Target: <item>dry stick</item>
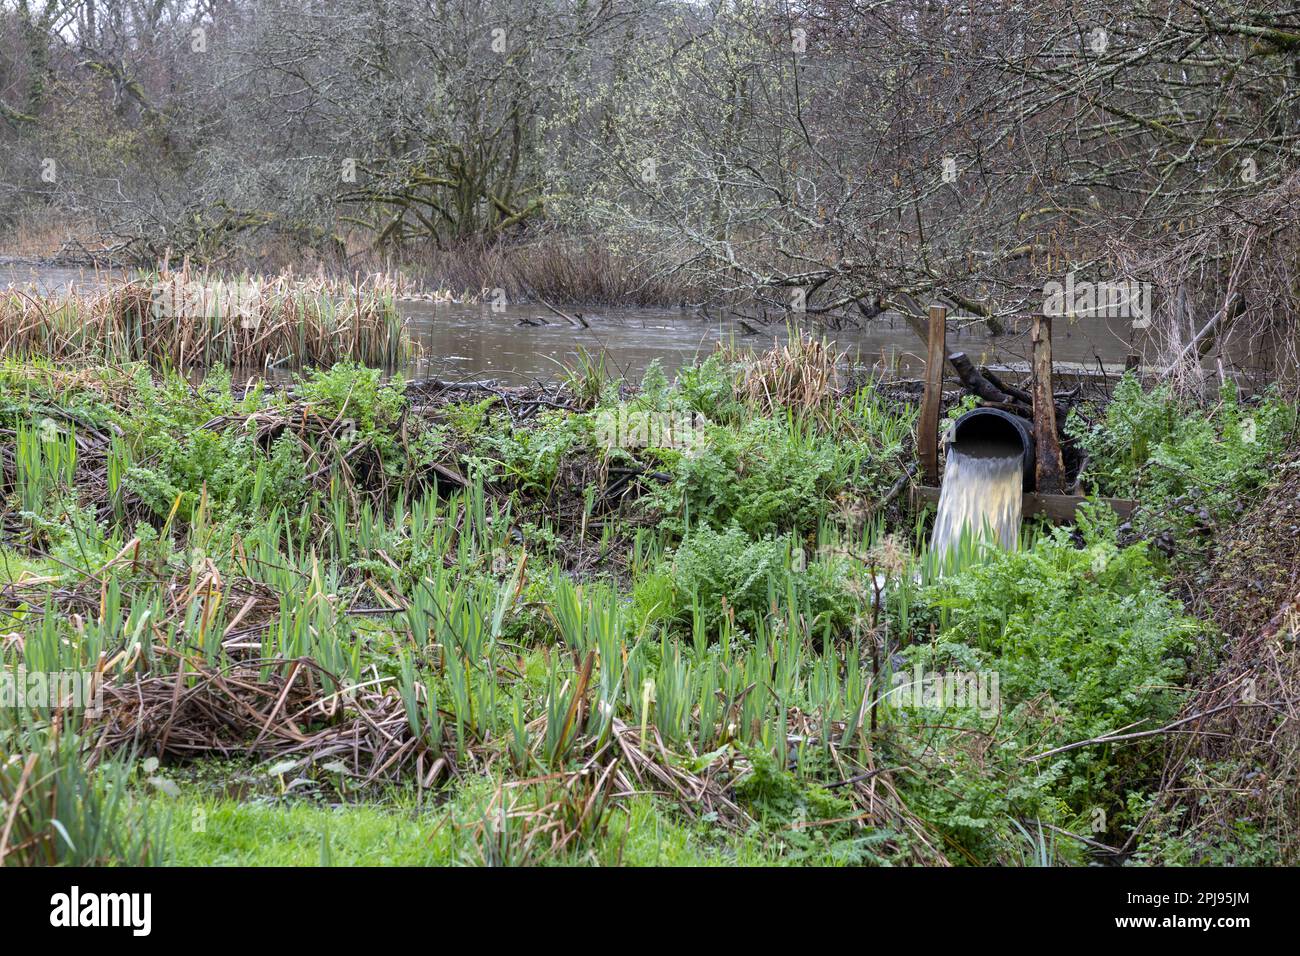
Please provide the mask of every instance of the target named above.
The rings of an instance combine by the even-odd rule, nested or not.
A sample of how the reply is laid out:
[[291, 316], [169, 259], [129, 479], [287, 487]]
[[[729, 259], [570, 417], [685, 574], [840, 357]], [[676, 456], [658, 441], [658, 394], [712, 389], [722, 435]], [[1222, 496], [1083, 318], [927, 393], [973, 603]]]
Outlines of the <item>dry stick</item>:
[[908, 485], [915, 474], [917, 469], [915, 463], [908, 463], [904, 469], [904, 473], [891, 487], [875, 506], [873, 510], [877, 512], [882, 510]]
[[9, 851], [9, 842], [10, 836], [27, 782], [38, 758], [39, 753], [32, 753], [26, 762], [17, 787], [11, 799], [11, 804], [4, 829], [0, 836], [0, 866], [2, 866]]
[[1117, 856], [1121, 854], [1122, 850], [1108, 845], [1049, 823], [1036, 822], [1041, 826], [1052, 831], [1072, 838], [1094, 848]]
[[534, 289], [529, 288], [528, 291], [534, 298], [550, 311], [556, 315], [567, 320], [572, 326], [586, 329], [590, 327], [586, 320], [580, 317], [575, 317], [564, 312], [553, 305], [539, 295]]
[[1182, 350], [1178, 356], [1159, 376], [1158, 381], [1164, 381], [1177, 370], [1184, 360], [1194, 352], [1199, 359], [1203, 353], [1199, 350], [1202, 343], [1212, 344], [1214, 336], [1217, 336], [1217, 328], [1221, 320], [1234, 321], [1238, 315], [1238, 307], [1242, 306], [1244, 311], [1244, 301], [1236, 291], [1243, 272], [1258, 237], [1258, 226], [1249, 231], [1229, 278], [1224, 304], [1201, 330], [1195, 334], [1192, 341]]
[[222, 636], [223, 641], [229, 638], [243, 620], [254, 608], [259, 600], [255, 595], [249, 598], [225, 629]]
[[167, 742], [177, 715], [185, 671], [185, 657], [181, 654], [178, 661], [177, 670], [174, 675], [175, 682], [171, 702], [171, 710], [160, 739], [158, 750], [159, 754], [165, 754]]
[[267, 716], [265, 723], [251, 746], [255, 747], [264, 739], [277, 715], [283, 706], [296, 680], [301, 668], [301, 661], [295, 661], [290, 674], [274, 706]]
[[1220, 712], [1238, 707], [1262, 707], [1271, 705], [1264, 703], [1253, 704], [1234, 701], [1178, 720], [1158, 729], [1118, 735], [1097, 737], [1073, 743], [1028, 757], [1020, 758], [1024, 762], [1031, 762], [1054, 755], [1092, 745], [1128, 741], [1165, 734], [1184, 724], [1211, 716]]
[[899, 771], [906, 768], [900, 767], [887, 767], [870, 770], [842, 780], [826, 784], [822, 787], [827, 790], [854, 784], [871, 779], [880, 774]]
[[1223, 307], [1196, 333], [1191, 341], [1181, 350], [1179, 354], [1159, 376], [1158, 381], [1163, 381], [1175, 372], [1183, 362], [1194, 354], [1200, 359], [1208, 352], [1218, 335], [1218, 328], [1221, 321], [1226, 325], [1231, 323], [1243, 310], [1244, 299], [1235, 290], [1229, 296]]

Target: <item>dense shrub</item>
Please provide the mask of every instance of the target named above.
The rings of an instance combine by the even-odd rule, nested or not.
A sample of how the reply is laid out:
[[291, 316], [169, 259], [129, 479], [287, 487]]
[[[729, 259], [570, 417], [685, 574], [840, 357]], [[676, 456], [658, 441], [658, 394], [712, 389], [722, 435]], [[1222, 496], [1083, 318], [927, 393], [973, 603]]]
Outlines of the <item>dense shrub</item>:
[[995, 718], [960, 708], [938, 719], [909, 711], [898, 711], [904, 724], [942, 724], [948, 727], [924, 738], [949, 756], [930, 769], [944, 785], [920, 789], [915, 796], [933, 819], [959, 832], [972, 848], [982, 845], [991, 832], [1022, 816], [1089, 828], [1102, 819], [1102, 832], [1120, 832], [1128, 791], [1152, 774], [1161, 748], [1147, 740], [1113, 747], [1087, 746], [1029, 763], [1023, 758], [1071, 743], [1131, 729], [1155, 729], [1175, 716], [1184, 698], [1178, 687], [1193, 635], [1200, 629], [1162, 589], [1145, 544], [1117, 547], [1114, 516], [1098, 511], [1081, 525], [1086, 545], [1078, 548], [1067, 529], [1057, 529], [1024, 551], [997, 554], [930, 585], [925, 596], [935, 616], [937, 638], [902, 651], [906, 669], [997, 673], [1001, 708]]
[[1067, 429], [1089, 456], [1084, 476], [1101, 494], [1140, 499], [1142, 506], [1136, 520], [1141, 529], [1148, 532], [1166, 531], [1181, 536], [1198, 527], [1211, 527], [1236, 514], [1247, 496], [1257, 490], [1267, 478], [1269, 461], [1294, 438], [1297, 408], [1268, 393], [1252, 403], [1243, 402], [1232, 384], [1222, 387], [1217, 403], [1207, 407], [1191, 406], [1163, 385], [1146, 392], [1134, 377], [1128, 374], [1117, 386], [1101, 417], [1091, 426], [1078, 414], [1071, 417]]

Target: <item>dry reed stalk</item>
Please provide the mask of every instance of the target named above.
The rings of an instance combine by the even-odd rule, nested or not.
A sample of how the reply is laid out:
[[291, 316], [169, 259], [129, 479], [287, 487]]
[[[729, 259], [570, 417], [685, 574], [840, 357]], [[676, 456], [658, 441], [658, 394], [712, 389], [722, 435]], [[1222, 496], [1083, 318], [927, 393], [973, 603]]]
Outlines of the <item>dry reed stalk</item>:
[[834, 351], [827, 342], [813, 338], [800, 330], [793, 339], [783, 345], [775, 343], [767, 352], [753, 356], [743, 355], [738, 356], [741, 367], [738, 390], [749, 402], [766, 411], [787, 408], [804, 411], [818, 410], [839, 388], [839, 369], [846, 360], [846, 353]]
[[0, 293], [0, 353], [73, 361], [94, 357], [125, 361], [145, 360], [183, 368], [219, 366], [251, 369], [275, 366], [328, 366], [345, 359], [376, 367], [393, 367], [408, 356], [411, 346], [403, 318], [396, 308], [397, 284], [382, 274], [356, 278], [350, 283], [318, 277], [302, 279], [289, 273], [263, 280], [245, 279], [232, 282], [194, 273], [186, 262], [177, 272], [164, 267], [153, 276], [115, 282], [88, 296], [70, 290], [59, 295], [37, 296], [16, 290]]

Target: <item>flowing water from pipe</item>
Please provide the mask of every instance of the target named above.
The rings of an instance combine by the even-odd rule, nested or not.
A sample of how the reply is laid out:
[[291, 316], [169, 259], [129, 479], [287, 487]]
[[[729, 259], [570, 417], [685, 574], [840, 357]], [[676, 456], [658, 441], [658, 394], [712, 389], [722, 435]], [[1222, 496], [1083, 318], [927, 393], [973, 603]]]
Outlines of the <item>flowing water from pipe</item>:
[[993, 441], [949, 444], [931, 548], [931, 552], [944, 557], [960, 545], [964, 537], [974, 539], [984, 536], [1010, 551], [1017, 547], [1022, 513], [1023, 450], [1020, 445]]

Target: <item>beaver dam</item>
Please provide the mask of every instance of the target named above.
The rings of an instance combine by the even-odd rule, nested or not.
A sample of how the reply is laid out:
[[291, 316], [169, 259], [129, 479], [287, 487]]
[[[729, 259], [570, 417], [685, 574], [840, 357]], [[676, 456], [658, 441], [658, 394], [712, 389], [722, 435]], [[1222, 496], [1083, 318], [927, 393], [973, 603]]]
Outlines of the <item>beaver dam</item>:
[[[850, 359], [826, 343], [800, 336], [763, 353], [719, 348], [671, 377], [656, 362], [635, 382], [612, 377], [600, 363], [575, 364], [551, 387], [390, 378], [355, 352], [287, 376], [283, 388], [236, 380], [221, 366], [170, 370], [167, 349], [57, 364], [15, 353], [0, 362], [0, 692], [33, 674], [92, 673], [92, 699], [22, 681], [25, 706], [0, 709], [4, 863], [365, 863], [1074, 864], [1174, 860], [1295, 861], [1297, 843], [1280, 823], [1275, 843], [1237, 843], [1244, 809], [1189, 834], [1159, 790], [1169, 727], [1195, 726], [1198, 686], [1222, 687], [1214, 623], [1180, 599], [1245, 501], [1265, 493], [1280, 451], [1295, 441], [1296, 406], [1275, 395], [1200, 402], [1130, 376], [1102, 388], [1050, 393], [1066, 488], [1136, 504], [1131, 514], [1042, 489], [1032, 384], [978, 369], [996, 400], [849, 373]], [[939, 577], [923, 574], [927, 556], [986, 526], [1001, 544]], [[940, 486], [925, 475], [929, 427], [961, 401]], [[920, 686], [998, 688], [974, 702], [942, 693], [893, 698], [880, 692], [905, 672]], [[1036, 513], [1022, 502], [1069, 499], [1055, 527]], [[185, 355], [224, 355], [225, 339], [203, 348], [195, 338]], [[934, 485], [939, 504], [905, 492], [920, 481]], [[1263, 718], [1247, 725], [1262, 737], [1279, 731]], [[128, 328], [104, 305], [104, 329]], [[1144, 445], [1126, 439], [1140, 415]]]
[[[488, 301], [417, 293], [392, 276], [371, 276], [347, 294], [337, 282], [285, 273], [254, 282], [225, 281], [191, 268], [130, 273], [6, 265], [0, 260], [0, 345], [55, 357], [104, 354], [161, 355], [194, 363], [211, 358], [259, 374], [351, 357], [372, 364], [390, 363], [408, 378], [491, 380], [514, 386], [555, 379], [559, 369], [583, 351], [601, 356], [613, 370], [637, 380], [655, 360], [669, 373], [708, 356], [720, 342], [760, 353], [790, 336], [784, 317], [763, 320], [746, 312], [622, 308], [578, 309], [560, 314], [537, 301], [512, 301], [497, 309]], [[900, 314], [886, 312], [869, 322], [855, 321], [826, 327], [837, 348], [862, 365], [910, 376], [918, 372], [914, 335]], [[1087, 317], [1058, 334], [1057, 361], [1064, 367], [1095, 372], [1100, 366], [1120, 375], [1129, 346], [1120, 320]], [[951, 330], [949, 343], [998, 365], [1024, 363], [1028, 357], [1024, 322], [1015, 321], [1000, 335], [992, 335], [982, 323]], [[187, 324], [170, 304], [192, 305], [197, 298], [217, 315]]]

